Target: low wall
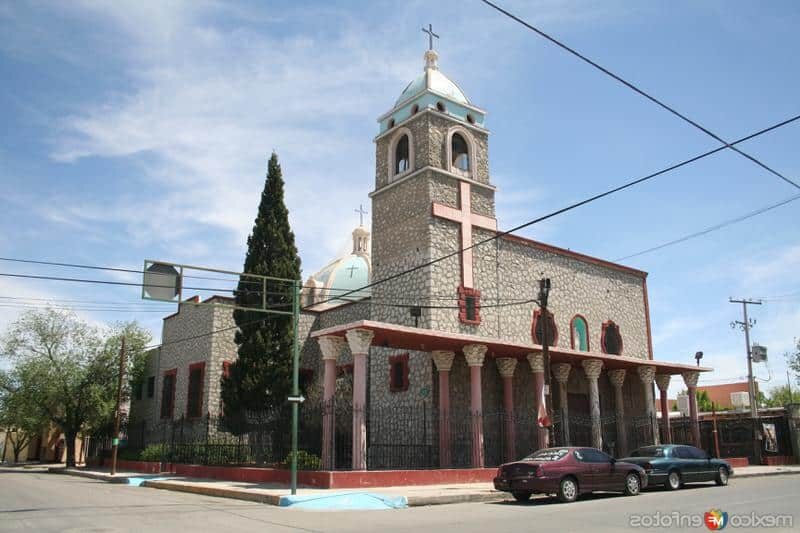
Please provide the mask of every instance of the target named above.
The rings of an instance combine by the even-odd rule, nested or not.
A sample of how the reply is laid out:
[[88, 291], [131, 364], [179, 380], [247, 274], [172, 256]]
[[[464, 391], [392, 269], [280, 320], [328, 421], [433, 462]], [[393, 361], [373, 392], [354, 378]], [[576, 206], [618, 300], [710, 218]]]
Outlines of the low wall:
[[[496, 468], [478, 469], [399, 470], [373, 471], [298, 471], [298, 485], [306, 487], [323, 488], [355, 488], [473, 483], [490, 482], [495, 474]], [[290, 471], [286, 469], [224, 466], [212, 466], [181, 464], [171, 464], [168, 471], [176, 475], [189, 477], [241, 482], [288, 485], [290, 481]], [[140, 465], [133, 464], [125, 470], [144, 471], [137, 469], [152, 465], [157, 468], [160, 463], [126, 462]], [[159, 473], [155, 470], [147, 472]]]
[[723, 457], [722, 459], [730, 464], [734, 468], [744, 467], [749, 466], [749, 458], [745, 457]]
[[[298, 471], [298, 486], [332, 489], [449, 484], [480, 483], [491, 482], [496, 472], [495, 468], [476, 469], [389, 470], [373, 471]], [[137, 472], [151, 474], [167, 473], [187, 477], [251, 483], [289, 485], [291, 475], [289, 469], [227, 466], [210, 466], [189, 464], [165, 463], [155, 462], [124, 460], [117, 460], [117, 471]], [[110, 466], [110, 460], [98, 460], [97, 466]], [[746, 466], [747, 458], [744, 465], [732, 464], [734, 466]]]
[[765, 456], [766, 464], [771, 466], [788, 465], [797, 464], [793, 456]]

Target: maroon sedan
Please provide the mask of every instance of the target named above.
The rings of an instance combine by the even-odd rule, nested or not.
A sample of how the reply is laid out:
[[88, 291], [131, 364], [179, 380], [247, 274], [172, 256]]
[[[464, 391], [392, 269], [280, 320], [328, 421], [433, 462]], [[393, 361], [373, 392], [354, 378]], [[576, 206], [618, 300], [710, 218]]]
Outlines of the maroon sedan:
[[637, 465], [619, 461], [599, 450], [592, 448], [563, 447], [542, 449], [519, 461], [501, 465], [494, 480], [494, 489], [511, 493], [517, 501], [527, 501], [532, 494], [556, 494], [562, 502], [572, 502], [581, 494], [597, 491], [623, 492], [627, 495], [636, 495], [647, 485], [647, 477], [643, 469]]

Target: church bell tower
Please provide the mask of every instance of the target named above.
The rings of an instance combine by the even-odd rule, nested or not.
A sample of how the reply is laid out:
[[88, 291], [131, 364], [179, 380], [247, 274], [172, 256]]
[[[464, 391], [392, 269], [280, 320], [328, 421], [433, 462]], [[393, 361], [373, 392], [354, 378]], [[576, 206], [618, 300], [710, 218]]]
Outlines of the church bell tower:
[[[374, 287], [372, 315], [375, 320], [454, 332], [477, 333], [482, 322], [480, 303], [482, 290], [489, 288], [490, 277], [476, 260], [479, 250], [462, 250], [496, 233], [494, 187], [490, 182], [488, 160], [488, 131], [484, 126], [485, 112], [471, 103], [459, 86], [440, 71], [437, 52], [433, 48], [433, 38], [438, 37], [429, 26], [429, 49], [424, 53], [424, 71], [407, 85], [390, 110], [379, 118], [379, 133], [376, 138], [376, 172], [375, 189], [372, 193], [372, 238], [373, 280], [383, 279], [449, 254], [453, 256], [432, 266], [420, 269]], [[415, 320], [406, 306], [421, 306], [421, 316]]]

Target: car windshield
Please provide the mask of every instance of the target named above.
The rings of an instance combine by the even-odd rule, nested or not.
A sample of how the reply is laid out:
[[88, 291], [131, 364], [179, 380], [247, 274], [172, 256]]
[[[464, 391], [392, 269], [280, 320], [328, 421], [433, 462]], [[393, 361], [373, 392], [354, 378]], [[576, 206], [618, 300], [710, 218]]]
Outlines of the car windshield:
[[523, 459], [525, 461], [558, 461], [567, 455], [569, 451], [568, 449], [543, 449], [533, 453]]
[[634, 450], [631, 454], [632, 457], [666, 457], [667, 455], [666, 451], [664, 447], [656, 446], [648, 446]]

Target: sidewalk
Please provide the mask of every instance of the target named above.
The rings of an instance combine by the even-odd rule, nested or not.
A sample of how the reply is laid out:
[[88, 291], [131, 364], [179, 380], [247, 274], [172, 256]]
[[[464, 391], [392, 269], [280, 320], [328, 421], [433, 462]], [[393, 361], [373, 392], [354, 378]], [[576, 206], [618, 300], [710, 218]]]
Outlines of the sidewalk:
[[[61, 468], [49, 468], [49, 472], [85, 477], [115, 483], [130, 483], [147, 487], [168, 490], [251, 501], [273, 505], [288, 505], [286, 498], [291, 492], [284, 485], [274, 484], [262, 484], [178, 477], [167, 474], [162, 475], [119, 472], [113, 477], [107, 470], [97, 469], [67, 469]], [[298, 488], [297, 496], [322, 497], [343, 494], [351, 495], [369, 493], [384, 497], [405, 497], [409, 506], [422, 506], [454, 503], [500, 501], [511, 498], [510, 494], [495, 491], [491, 483], [387, 487], [336, 490], [326, 489]], [[788, 465], [784, 466], [749, 466], [736, 469], [732, 481], [736, 479], [767, 476], [800, 474], [800, 465]]]

